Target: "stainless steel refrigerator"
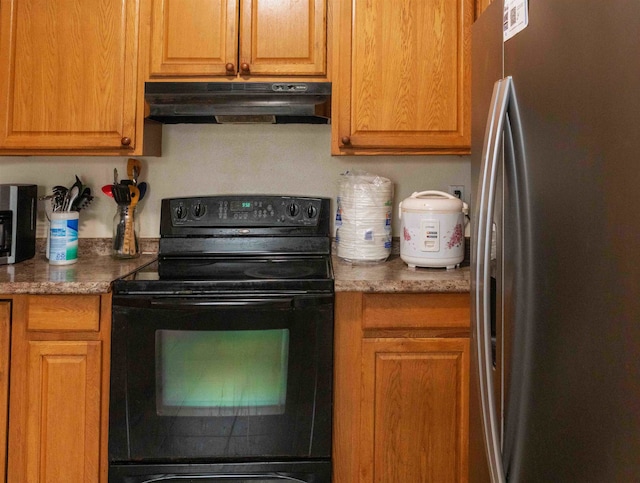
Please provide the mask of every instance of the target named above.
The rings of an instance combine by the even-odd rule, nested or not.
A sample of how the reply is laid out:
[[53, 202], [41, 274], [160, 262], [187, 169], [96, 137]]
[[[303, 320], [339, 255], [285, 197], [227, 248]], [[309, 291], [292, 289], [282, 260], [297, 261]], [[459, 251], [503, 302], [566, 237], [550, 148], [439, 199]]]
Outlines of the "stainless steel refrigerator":
[[511, 11], [503, 12], [503, 0], [495, 0], [474, 24], [472, 42], [473, 113], [472, 152], [473, 199], [472, 276], [473, 357], [471, 403], [470, 482], [640, 482], [640, 0], [528, 0], [528, 26], [507, 41], [503, 37], [503, 23], [511, 21]]

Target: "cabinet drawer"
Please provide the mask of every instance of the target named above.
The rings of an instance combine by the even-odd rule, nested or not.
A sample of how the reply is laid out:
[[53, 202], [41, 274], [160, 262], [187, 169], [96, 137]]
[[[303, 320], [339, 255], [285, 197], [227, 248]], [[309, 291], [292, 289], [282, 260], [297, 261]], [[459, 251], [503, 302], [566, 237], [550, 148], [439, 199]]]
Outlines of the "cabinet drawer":
[[463, 328], [468, 329], [470, 325], [470, 295], [466, 293], [438, 294], [431, 293], [425, 294], [406, 294], [391, 293], [387, 294], [363, 294], [363, 329], [408, 329], [431, 328]]
[[100, 295], [35, 295], [29, 296], [28, 303], [27, 330], [32, 331], [99, 331]]

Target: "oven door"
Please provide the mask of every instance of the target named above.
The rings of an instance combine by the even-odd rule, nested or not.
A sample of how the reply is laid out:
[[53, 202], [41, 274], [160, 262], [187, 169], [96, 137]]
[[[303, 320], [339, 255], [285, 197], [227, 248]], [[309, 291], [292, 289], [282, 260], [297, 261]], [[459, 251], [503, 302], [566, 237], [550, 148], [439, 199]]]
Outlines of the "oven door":
[[114, 296], [112, 337], [109, 462], [158, 462], [242, 460], [266, 460], [280, 458], [329, 458], [331, 451], [331, 412], [333, 340], [333, 295], [329, 294], [299, 295], [184, 297]]

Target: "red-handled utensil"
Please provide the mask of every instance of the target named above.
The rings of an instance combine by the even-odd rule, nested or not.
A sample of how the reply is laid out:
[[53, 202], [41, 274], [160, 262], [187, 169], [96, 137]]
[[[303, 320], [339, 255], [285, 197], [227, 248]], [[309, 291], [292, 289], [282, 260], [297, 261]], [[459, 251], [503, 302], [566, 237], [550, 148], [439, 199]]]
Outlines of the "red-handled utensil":
[[102, 188], [102, 192], [106, 195], [112, 198], [113, 198], [112, 186], [114, 186], [110, 184], [108, 185], [104, 185]]

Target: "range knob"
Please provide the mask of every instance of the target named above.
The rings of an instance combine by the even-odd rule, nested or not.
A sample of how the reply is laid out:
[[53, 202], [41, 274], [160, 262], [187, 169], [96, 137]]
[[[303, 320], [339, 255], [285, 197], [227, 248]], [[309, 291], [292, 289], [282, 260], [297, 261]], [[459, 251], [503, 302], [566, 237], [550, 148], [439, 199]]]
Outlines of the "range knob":
[[179, 204], [175, 209], [175, 215], [178, 220], [181, 220], [187, 217], [187, 213], [182, 204]]
[[298, 205], [296, 203], [292, 202], [287, 206], [286, 210], [289, 216], [294, 217], [295, 217], [300, 213], [300, 209]]
[[312, 218], [316, 217], [318, 209], [312, 204], [307, 207], [306, 214], [308, 218]]
[[205, 215], [206, 210], [206, 206], [199, 201], [195, 203], [194, 203], [192, 207], [192, 213], [195, 218], [200, 218]]

